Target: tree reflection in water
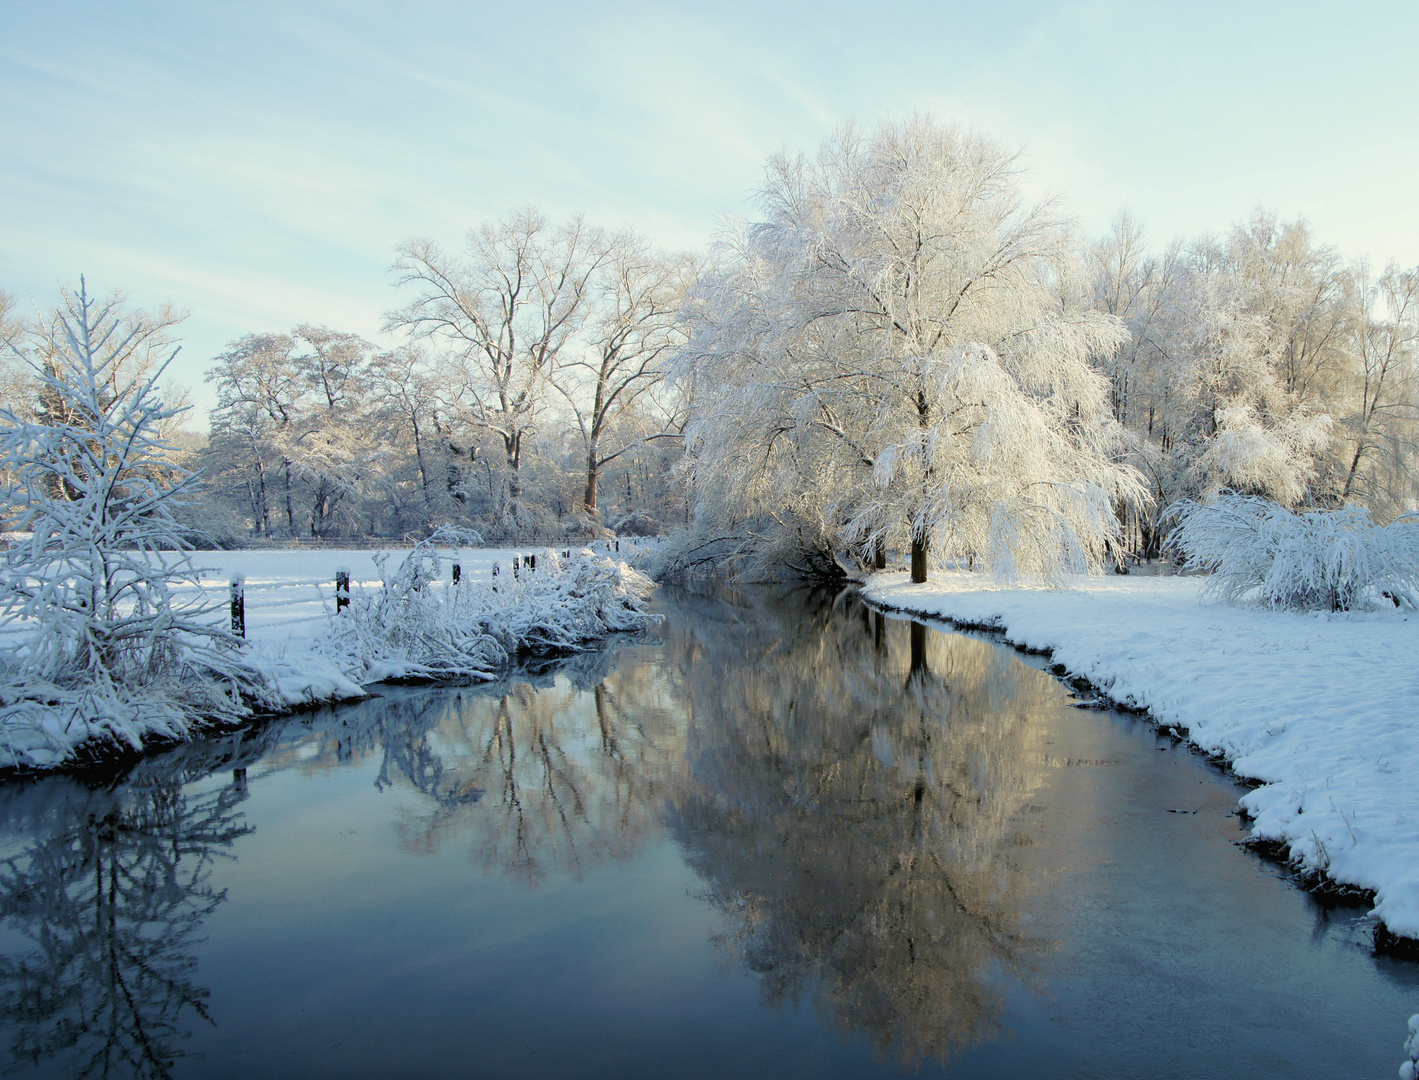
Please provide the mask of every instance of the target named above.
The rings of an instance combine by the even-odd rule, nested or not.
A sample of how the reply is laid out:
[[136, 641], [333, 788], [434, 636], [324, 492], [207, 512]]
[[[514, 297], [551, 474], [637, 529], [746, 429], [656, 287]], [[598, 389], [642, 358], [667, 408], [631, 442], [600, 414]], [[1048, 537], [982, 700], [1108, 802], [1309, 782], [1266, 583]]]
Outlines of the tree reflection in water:
[[467, 845], [472, 863], [536, 886], [554, 871], [576, 876], [593, 860], [630, 857], [659, 825], [665, 801], [664, 788], [683, 756], [683, 718], [666, 694], [654, 660], [621, 664], [618, 649], [576, 657], [493, 684], [453, 689], [390, 690], [383, 698], [344, 711], [314, 732], [319, 751], [302, 744], [272, 755], [267, 767], [328, 768], [343, 760], [379, 754], [378, 788], [412, 788], [423, 797], [403, 809], [398, 828], [406, 850], [429, 853], [447, 841]]
[[1000, 975], [1029, 980], [1029, 956], [1040, 947], [1020, 929], [1024, 882], [1011, 865], [1012, 819], [1039, 778], [1032, 713], [1059, 695], [1049, 679], [987, 643], [881, 617], [854, 600], [839, 600], [857, 609], [758, 607], [736, 632], [699, 639], [704, 655], [690, 667], [686, 687], [692, 719], [688, 750], [690, 780], [678, 793], [673, 827], [714, 903], [728, 918], [720, 943], [759, 976], [765, 999], [773, 1004], [811, 994], [817, 1008], [842, 1029], [865, 1032], [879, 1051], [909, 1062], [947, 1056], [958, 1047], [999, 1034], [1003, 1006]]
[[[266, 748], [263, 736], [236, 736], [142, 762], [120, 783], [96, 790], [70, 778], [0, 786], [0, 818], [7, 833], [31, 836], [24, 849], [0, 862], [0, 918], [25, 944], [11, 945], [0, 959], [0, 1007], [16, 1064], [59, 1066], [70, 1077], [130, 1076], [165, 1077], [181, 1053], [176, 1044], [187, 1036], [193, 1016], [207, 1021], [207, 990], [195, 984], [196, 949], [204, 920], [223, 902], [226, 893], [209, 885], [212, 863], [249, 831], [237, 806], [246, 797], [245, 766]], [[231, 782], [195, 795], [183, 792], [184, 783], [223, 765], [233, 770]]]
[[[1021, 931], [1022, 880], [1010, 862], [1014, 816], [1039, 777], [1034, 715], [1060, 699], [1054, 682], [989, 644], [882, 618], [851, 598], [807, 597], [730, 602], [682, 596], [671, 605], [662, 647], [612, 649], [484, 687], [391, 689], [379, 700], [184, 748], [142, 763], [120, 783], [98, 790], [64, 779], [0, 786], [0, 815], [17, 853], [0, 863], [0, 913], [10, 933], [0, 965], [0, 1002], [16, 1062], [64, 1066], [69, 1076], [168, 1075], [196, 1018], [209, 1020], [194, 957], [204, 921], [226, 897], [209, 883], [213, 861], [249, 830], [240, 811], [248, 763], [254, 778], [285, 770], [315, 773], [368, 761], [378, 790], [398, 793], [396, 822], [405, 850], [421, 854], [448, 842], [466, 846], [473, 864], [535, 886], [553, 872], [577, 876], [594, 861], [629, 857], [668, 826], [725, 922], [717, 943], [757, 974], [768, 1002], [812, 1000], [829, 1021], [908, 1061], [940, 1056], [1000, 1030], [1002, 975], [1028, 979], [1032, 943]], [[231, 770], [232, 782], [192, 781]]]

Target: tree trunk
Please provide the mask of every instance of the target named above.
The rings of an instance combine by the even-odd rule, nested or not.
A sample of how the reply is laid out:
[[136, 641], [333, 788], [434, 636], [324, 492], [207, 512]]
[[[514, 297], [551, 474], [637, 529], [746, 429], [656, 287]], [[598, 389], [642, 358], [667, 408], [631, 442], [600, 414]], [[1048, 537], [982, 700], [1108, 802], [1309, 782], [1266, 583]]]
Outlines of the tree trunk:
[[879, 538], [874, 544], [873, 557], [873, 565], [874, 569], [879, 570], [885, 569], [887, 564], [886, 559], [885, 541]]
[[416, 419], [412, 425], [416, 457], [425, 507], [425, 521], [426, 527], [432, 527], [433, 510], [429, 484], [429, 479], [422, 447], [421, 433]]
[[257, 532], [262, 535], [270, 535], [268, 499], [263, 466], [258, 457], [256, 463], [256, 471], [258, 483], [258, 513]]
[[587, 464], [587, 475], [584, 496], [584, 504], [586, 512], [594, 517], [597, 512], [597, 506], [599, 471], [598, 449], [594, 446], [588, 451]]
[[927, 542], [925, 537], [918, 537], [914, 531], [912, 538], [911, 547], [911, 582], [918, 584], [925, 583], [927, 579]]
[[291, 460], [287, 458], [283, 460], [284, 468], [285, 500], [288, 521], [288, 534], [293, 540], [297, 534], [294, 522], [294, 515], [291, 488]]

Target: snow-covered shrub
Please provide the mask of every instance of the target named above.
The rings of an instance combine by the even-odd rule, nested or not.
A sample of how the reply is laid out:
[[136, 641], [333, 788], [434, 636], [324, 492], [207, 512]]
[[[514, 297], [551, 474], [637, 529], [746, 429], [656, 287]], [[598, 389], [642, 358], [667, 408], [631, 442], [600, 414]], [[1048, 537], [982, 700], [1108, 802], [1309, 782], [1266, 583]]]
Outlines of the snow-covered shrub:
[[1404, 606], [1419, 607], [1419, 522], [1405, 517], [1383, 527], [1373, 524], [1366, 510], [1356, 507], [1297, 514], [1262, 498], [1224, 493], [1207, 505], [1185, 501], [1174, 505], [1166, 515], [1175, 525], [1171, 541], [1185, 558], [1184, 567], [1213, 574], [1203, 592], [1228, 603], [1251, 599], [1265, 607], [1295, 610], [1345, 610], [1383, 593]]
[[160, 429], [179, 412], [162, 404], [155, 385], [166, 363], [144, 365], [135, 353], [147, 334], [144, 324], [124, 321], [114, 305], [96, 305], [81, 287], [47, 330], [31, 363], [41, 398], [33, 413], [17, 411], [17, 403], [0, 408], [0, 457], [7, 475], [3, 514], [14, 533], [4, 554], [0, 591], [0, 764], [54, 765], [80, 745], [96, 740], [139, 748], [147, 737], [183, 738], [202, 719], [233, 719], [247, 714], [249, 699], [263, 700], [267, 688], [207, 604], [175, 602], [173, 588], [199, 581], [171, 508], [192, 490], [196, 477], [174, 465]]
[[1419, 1014], [1413, 1014], [1408, 1021], [1408, 1036], [1403, 1044], [1403, 1048], [1407, 1055], [1407, 1059], [1400, 1065], [1398, 1074], [1401, 1080], [1419, 1080]]
[[466, 530], [443, 528], [415, 546], [393, 571], [387, 569], [387, 554], [375, 557], [384, 577], [377, 590], [354, 589], [349, 608], [332, 614], [316, 648], [361, 683], [390, 678], [493, 678], [518, 653], [544, 653], [580, 649], [615, 632], [642, 629], [656, 618], [644, 612], [654, 585], [630, 567], [584, 550], [563, 561], [550, 551], [540, 554], [537, 570], [499, 576], [494, 588], [470, 581], [440, 583], [442, 560], [437, 548], [471, 546], [481, 541]]

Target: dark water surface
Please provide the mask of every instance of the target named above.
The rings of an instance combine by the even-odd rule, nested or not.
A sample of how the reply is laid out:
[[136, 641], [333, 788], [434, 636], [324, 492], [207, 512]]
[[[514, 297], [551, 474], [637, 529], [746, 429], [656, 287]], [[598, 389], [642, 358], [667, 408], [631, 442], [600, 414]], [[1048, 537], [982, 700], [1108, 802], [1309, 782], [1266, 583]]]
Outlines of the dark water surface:
[[1326, 911], [1238, 844], [1237, 785], [1133, 718], [1072, 708], [1061, 684], [998, 645], [874, 615], [852, 598], [750, 596], [731, 603], [666, 595], [665, 624], [649, 639], [488, 688], [387, 690], [381, 699], [179, 749], [99, 788], [66, 777], [0, 786], [0, 1056], [18, 1076], [331, 1077], [999, 1077], [1393, 1077], [1409, 1013], [1419, 1010], [1419, 967], [1370, 956], [1366, 925], [1353, 911]]

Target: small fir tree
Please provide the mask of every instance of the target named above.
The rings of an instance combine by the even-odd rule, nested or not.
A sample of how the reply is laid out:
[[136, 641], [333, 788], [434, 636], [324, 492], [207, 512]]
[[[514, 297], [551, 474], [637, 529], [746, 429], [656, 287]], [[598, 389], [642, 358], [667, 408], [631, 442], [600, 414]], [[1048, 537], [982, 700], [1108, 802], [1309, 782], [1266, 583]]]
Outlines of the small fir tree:
[[202, 719], [236, 720], [264, 693], [261, 678], [241, 657], [239, 640], [226, 631], [202, 598], [188, 543], [171, 512], [194, 488], [197, 476], [177, 466], [161, 429], [182, 411], [163, 405], [156, 384], [176, 350], [152, 363], [135, 362], [135, 342], [154, 343], [140, 319], [125, 319], [116, 302], [97, 303], [80, 289], [38, 335], [36, 355], [24, 354], [40, 386], [39, 405], [31, 414], [0, 407], [0, 457], [7, 476], [4, 516], [12, 534], [0, 583], [0, 764], [56, 764], [79, 746], [103, 741], [139, 748], [148, 737], [182, 738]]

